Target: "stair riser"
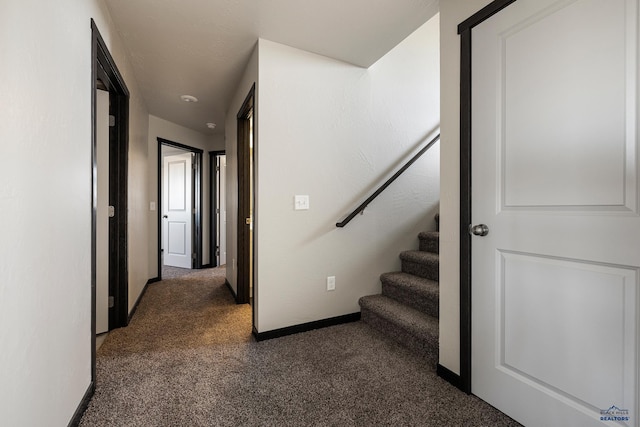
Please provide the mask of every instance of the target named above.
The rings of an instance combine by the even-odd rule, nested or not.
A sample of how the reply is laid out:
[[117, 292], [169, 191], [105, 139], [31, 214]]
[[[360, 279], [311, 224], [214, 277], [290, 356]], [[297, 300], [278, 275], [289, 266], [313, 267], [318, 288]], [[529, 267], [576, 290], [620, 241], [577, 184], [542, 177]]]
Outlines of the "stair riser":
[[439, 240], [434, 238], [432, 239], [420, 239], [419, 246], [419, 250], [422, 251], [434, 253], [439, 253]]
[[400, 344], [412, 350], [412, 351], [434, 363], [438, 360], [438, 336], [430, 336], [426, 338], [419, 339], [405, 329], [383, 317], [379, 316], [370, 310], [362, 308], [361, 319], [368, 324], [387, 336], [392, 338]]
[[435, 295], [431, 296], [417, 295], [408, 290], [383, 281], [382, 284], [382, 294], [399, 302], [436, 318], [439, 318], [439, 298]]
[[423, 264], [410, 261], [406, 260], [402, 260], [401, 263], [403, 272], [414, 275], [420, 277], [436, 281], [440, 280], [439, 279], [439, 263], [434, 261], [427, 264]]

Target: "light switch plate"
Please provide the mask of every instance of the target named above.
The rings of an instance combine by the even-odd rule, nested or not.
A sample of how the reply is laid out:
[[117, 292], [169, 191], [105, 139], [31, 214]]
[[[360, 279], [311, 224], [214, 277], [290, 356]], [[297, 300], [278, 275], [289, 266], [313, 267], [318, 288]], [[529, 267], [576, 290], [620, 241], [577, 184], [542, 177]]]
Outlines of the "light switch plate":
[[295, 195], [294, 200], [294, 209], [297, 210], [308, 210], [310, 205], [309, 200], [309, 196], [307, 195]]
[[155, 211], [156, 209], [156, 203], [154, 202], [150, 202], [150, 211]]
[[327, 291], [334, 291], [335, 289], [336, 284], [336, 280], [335, 276], [328, 276], [327, 279], [326, 283], [327, 287]]

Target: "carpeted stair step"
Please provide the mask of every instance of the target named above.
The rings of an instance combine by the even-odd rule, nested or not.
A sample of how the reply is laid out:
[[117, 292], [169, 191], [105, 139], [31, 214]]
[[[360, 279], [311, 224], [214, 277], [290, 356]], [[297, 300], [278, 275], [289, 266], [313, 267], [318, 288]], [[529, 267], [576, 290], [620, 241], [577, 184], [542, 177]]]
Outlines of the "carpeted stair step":
[[438, 338], [439, 328], [437, 319], [383, 295], [373, 295], [360, 298], [359, 303], [361, 307], [362, 320], [373, 327], [424, 357], [437, 362], [438, 350]]
[[382, 274], [380, 278], [382, 283], [382, 295], [386, 296], [436, 318], [439, 316], [439, 289], [438, 282], [401, 272], [392, 272]]
[[439, 256], [435, 253], [414, 250], [412, 251], [405, 251], [400, 254], [401, 264], [403, 272], [417, 276], [435, 281], [439, 281]]
[[439, 253], [439, 231], [429, 231], [427, 232], [420, 232], [418, 236], [419, 240], [419, 250], [429, 252], [435, 253]]

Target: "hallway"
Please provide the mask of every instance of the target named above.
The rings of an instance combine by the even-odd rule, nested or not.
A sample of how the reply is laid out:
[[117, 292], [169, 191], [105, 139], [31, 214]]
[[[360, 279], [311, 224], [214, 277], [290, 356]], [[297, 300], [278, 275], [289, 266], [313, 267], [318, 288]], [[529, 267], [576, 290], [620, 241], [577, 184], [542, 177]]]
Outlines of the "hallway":
[[169, 279], [150, 285], [129, 327], [113, 330], [97, 354], [97, 390], [82, 420], [82, 426], [154, 426], [341, 425], [478, 425], [505, 426], [517, 424], [478, 399], [465, 395], [435, 375], [432, 361], [425, 362], [385, 338], [361, 322], [352, 323], [258, 343], [251, 336], [251, 313], [249, 305], [236, 305], [224, 282], [224, 268], [194, 270], [180, 277]]

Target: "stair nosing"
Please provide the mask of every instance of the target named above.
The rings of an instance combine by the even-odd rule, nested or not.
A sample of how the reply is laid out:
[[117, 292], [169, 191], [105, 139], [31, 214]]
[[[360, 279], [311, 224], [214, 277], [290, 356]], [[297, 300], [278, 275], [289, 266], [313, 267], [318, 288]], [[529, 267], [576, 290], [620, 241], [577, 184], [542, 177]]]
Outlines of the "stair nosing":
[[[375, 314], [399, 326], [408, 331], [423, 330], [431, 331], [431, 328], [438, 330], [439, 323], [439, 319], [408, 306], [384, 295], [378, 294], [360, 298], [360, 306], [369, 310]], [[380, 300], [387, 301], [383, 304], [394, 306], [400, 311], [400, 316], [396, 316], [390, 317], [388, 311], [375, 309], [376, 305], [368, 305], [367, 300]], [[413, 315], [419, 319], [419, 323], [410, 322], [406, 320], [405, 315]]]
[[429, 262], [433, 261], [438, 262], [439, 260], [439, 254], [437, 253], [425, 251], [415, 250], [407, 250], [400, 253], [399, 257], [403, 260], [410, 261], [418, 260], [418, 262], [422, 260]]
[[394, 276], [407, 276], [417, 281], [422, 282], [425, 286], [433, 285], [437, 286], [439, 281], [435, 280], [426, 278], [409, 273], [401, 271], [393, 271], [391, 272], [381, 273], [381, 281], [383, 277], [387, 279]]
[[423, 238], [424, 239], [430, 239], [434, 237], [439, 237], [439, 231], [435, 230], [436, 231], [424, 231], [419, 233], [418, 236], [419, 239]]
[[[383, 273], [380, 278], [381, 282], [387, 285], [400, 287], [405, 289], [409, 289], [425, 295], [439, 294], [439, 283], [438, 281], [426, 278], [409, 273], [400, 271], [396, 272]], [[418, 287], [411, 286], [406, 282], [411, 282], [412, 280]], [[406, 280], [396, 280], [397, 277], [408, 279]]]

